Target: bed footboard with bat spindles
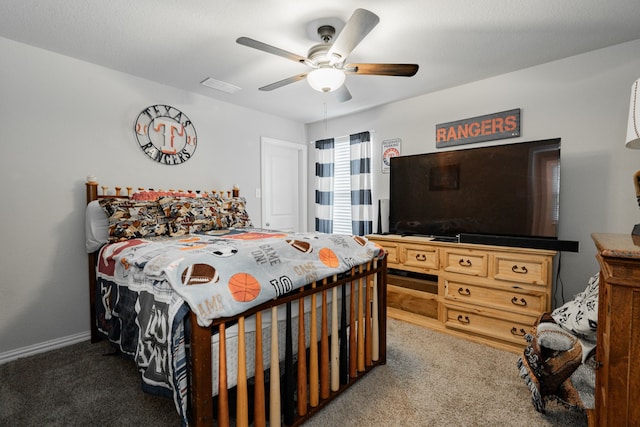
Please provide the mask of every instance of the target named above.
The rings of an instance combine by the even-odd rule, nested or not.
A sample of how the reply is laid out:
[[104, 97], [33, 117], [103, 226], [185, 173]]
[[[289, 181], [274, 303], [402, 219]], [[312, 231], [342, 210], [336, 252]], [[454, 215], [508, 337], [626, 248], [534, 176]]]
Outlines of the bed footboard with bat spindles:
[[[311, 417], [375, 367], [386, 362], [386, 259], [376, 260], [352, 270], [351, 274], [311, 284], [300, 290], [250, 310], [236, 317], [216, 320], [214, 328], [224, 332], [225, 324], [241, 322], [253, 315], [260, 319], [265, 309], [272, 312], [270, 348], [262, 347], [262, 334], [256, 334], [256, 361], [263, 360], [265, 351], [270, 353], [269, 388], [268, 395], [261, 364], [255, 367], [253, 402], [253, 408], [248, 407], [247, 369], [244, 344], [238, 346], [238, 368], [235, 404], [226, 397], [226, 363], [222, 363], [227, 357], [224, 334], [220, 333], [218, 355], [220, 369], [219, 384], [213, 384], [205, 379], [212, 378], [205, 369], [199, 370], [196, 365], [191, 371], [192, 423], [197, 426], [228, 425], [233, 417], [237, 426], [248, 426], [251, 415], [255, 426], [264, 426], [268, 418], [270, 425], [298, 425]], [[199, 327], [192, 328], [192, 363], [211, 366], [212, 358], [210, 348], [211, 329]], [[280, 364], [279, 342], [278, 306], [286, 311], [284, 363]], [[307, 323], [301, 310], [304, 304], [298, 304], [298, 316], [292, 317], [292, 305], [305, 299], [312, 300]], [[211, 397], [211, 387], [219, 390], [216, 398]], [[320, 316], [313, 300], [321, 298], [319, 305]], [[345, 366], [355, 366], [353, 370], [345, 373]], [[296, 340], [293, 339], [293, 326], [297, 329]], [[190, 321], [195, 324], [195, 314]], [[292, 356], [297, 352], [297, 362]], [[305, 339], [310, 336], [308, 347]], [[217, 409], [214, 417], [214, 405]]]

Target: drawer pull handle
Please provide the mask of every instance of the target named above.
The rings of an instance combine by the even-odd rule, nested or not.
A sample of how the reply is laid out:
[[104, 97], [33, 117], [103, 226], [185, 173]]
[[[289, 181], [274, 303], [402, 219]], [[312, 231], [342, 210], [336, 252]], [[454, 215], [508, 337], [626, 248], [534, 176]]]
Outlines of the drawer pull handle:
[[514, 296], [511, 301], [512, 304], [520, 306], [527, 306], [527, 303], [525, 299], [523, 298], [518, 299], [518, 298]]
[[526, 266], [518, 267], [517, 265], [513, 265], [512, 267], [512, 271], [515, 273], [520, 274], [527, 274], [528, 272]]
[[426, 255], [424, 254], [419, 254], [421, 253], [417, 254], [416, 255], [415, 257], [417, 261], [426, 261]]
[[461, 323], [465, 324], [469, 324], [470, 322], [470, 320], [468, 316], [466, 316], [458, 315], [457, 320]]
[[511, 330], [511, 332], [513, 335], [520, 336], [524, 337], [526, 335], [526, 331], [524, 329], [520, 328], [519, 330], [515, 327], [514, 326]]
[[470, 267], [472, 266], [472, 262], [468, 259], [467, 260], [461, 259], [459, 261], [459, 265], [463, 267]]
[[471, 294], [470, 290], [467, 288], [463, 289], [462, 287], [458, 289], [458, 293], [461, 295], [466, 296], [470, 296]]

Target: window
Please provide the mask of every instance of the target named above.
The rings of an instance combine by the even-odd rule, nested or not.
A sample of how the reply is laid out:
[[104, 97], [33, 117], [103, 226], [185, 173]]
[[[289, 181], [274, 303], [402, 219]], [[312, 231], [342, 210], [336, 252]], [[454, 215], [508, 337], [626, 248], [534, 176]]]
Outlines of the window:
[[369, 131], [347, 136], [316, 141], [315, 145], [316, 149], [315, 230], [320, 232], [360, 235], [372, 233], [371, 160], [371, 144]]
[[349, 136], [341, 137], [335, 139], [334, 152], [334, 183], [333, 190], [334, 194], [333, 215], [333, 233], [352, 234], [351, 195], [350, 146]]

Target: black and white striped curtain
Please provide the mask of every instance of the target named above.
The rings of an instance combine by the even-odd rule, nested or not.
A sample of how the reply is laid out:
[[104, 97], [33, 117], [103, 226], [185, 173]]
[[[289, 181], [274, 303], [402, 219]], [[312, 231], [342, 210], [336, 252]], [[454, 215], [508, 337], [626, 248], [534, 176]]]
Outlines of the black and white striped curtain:
[[[350, 135], [350, 172], [352, 233], [359, 236], [370, 234], [372, 230], [371, 149], [370, 131]], [[326, 233], [333, 233], [334, 173], [334, 148], [335, 140], [331, 139], [320, 140], [315, 142], [316, 162], [315, 219], [315, 230]]]
[[371, 168], [371, 145], [370, 132], [363, 132], [350, 135], [351, 168], [351, 203], [352, 225], [352, 234], [362, 236], [372, 232], [372, 209]]
[[324, 233], [333, 233], [333, 199], [334, 155], [334, 138], [316, 141], [315, 146], [316, 159], [315, 188], [315, 230]]

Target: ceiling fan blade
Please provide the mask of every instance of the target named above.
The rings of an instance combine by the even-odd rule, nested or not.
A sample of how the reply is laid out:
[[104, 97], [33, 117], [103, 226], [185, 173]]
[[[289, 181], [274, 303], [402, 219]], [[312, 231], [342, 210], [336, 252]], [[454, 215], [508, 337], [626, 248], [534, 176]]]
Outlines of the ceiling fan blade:
[[259, 88], [260, 91], [270, 91], [284, 86], [301, 80], [305, 79], [308, 73], [302, 73], [279, 81]]
[[416, 74], [419, 68], [418, 64], [377, 64], [357, 63], [355, 64], [349, 64], [344, 67], [344, 71], [348, 74], [369, 75], [394, 76], [401, 76], [410, 77]]
[[350, 92], [346, 86], [346, 84], [343, 84], [342, 86], [334, 91], [335, 97], [337, 101], [341, 103], [346, 102], [352, 99], [352, 96]]
[[379, 17], [375, 14], [365, 9], [356, 9], [340, 33], [330, 49], [327, 55], [330, 59], [331, 66], [333, 65], [344, 62], [348, 56], [353, 50], [379, 22]]
[[238, 44], [242, 45], [266, 52], [272, 54], [286, 58], [296, 62], [305, 63], [306, 58], [301, 56], [284, 50], [262, 42], [246, 37], [240, 37], [236, 41]]

